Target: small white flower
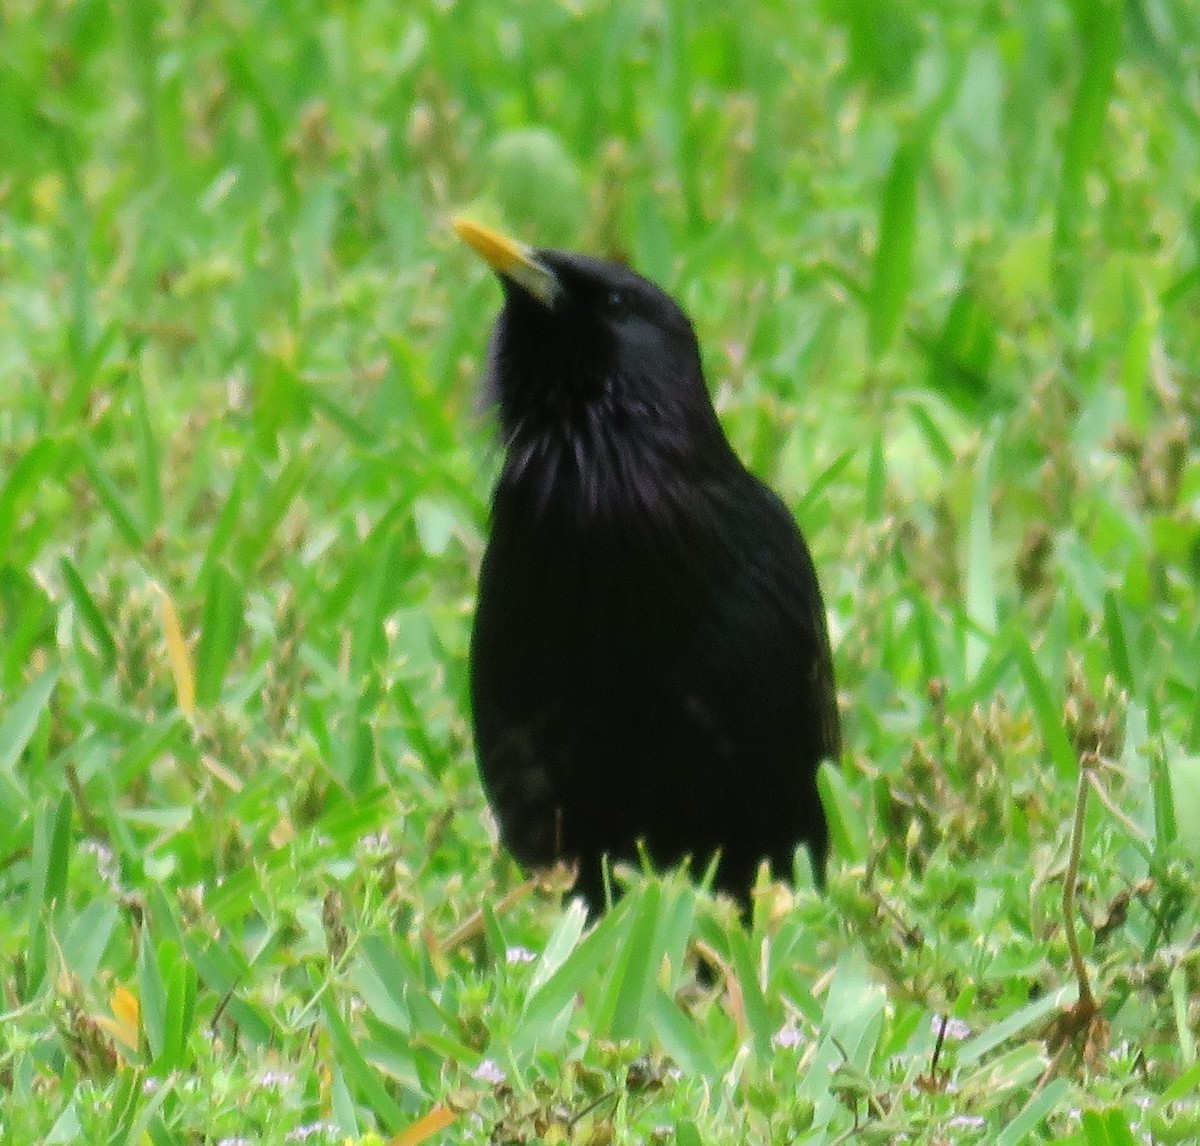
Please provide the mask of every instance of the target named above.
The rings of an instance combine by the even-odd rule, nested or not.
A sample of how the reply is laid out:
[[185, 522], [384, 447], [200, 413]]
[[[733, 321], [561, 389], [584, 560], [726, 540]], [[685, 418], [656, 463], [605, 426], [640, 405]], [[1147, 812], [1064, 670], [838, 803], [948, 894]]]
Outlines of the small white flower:
[[337, 1129], [333, 1124], [326, 1122], [318, 1122], [300, 1126], [289, 1132], [286, 1136], [287, 1141], [304, 1141], [316, 1135], [328, 1136], [336, 1134]]
[[488, 1082], [494, 1085], [500, 1084], [506, 1080], [506, 1075], [494, 1060], [489, 1058], [482, 1061], [473, 1072], [473, 1078]]
[[119, 871], [114, 853], [109, 846], [93, 840], [88, 840], [84, 842], [82, 850], [91, 854], [95, 860], [98, 874], [110, 887], [117, 888]]
[[972, 1115], [960, 1115], [952, 1118], [947, 1122], [948, 1127], [956, 1129], [978, 1129], [984, 1127], [986, 1120], [982, 1116]]
[[536, 960], [538, 954], [523, 946], [515, 945], [507, 948], [506, 953], [506, 962], [509, 964], [523, 964], [530, 963]]
[[786, 1048], [795, 1048], [800, 1046], [806, 1041], [803, 1033], [793, 1020], [789, 1019], [785, 1024], [773, 1037], [773, 1042], [777, 1047]]
[[956, 1018], [948, 1018], [935, 1014], [931, 1019], [931, 1030], [936, 1035], [941, 1035], [944, 1027], [944, 1036], [945, 1040], [960, 1042], [969, 1037], [971, 1033], [969, 1025], [963, 1020]]

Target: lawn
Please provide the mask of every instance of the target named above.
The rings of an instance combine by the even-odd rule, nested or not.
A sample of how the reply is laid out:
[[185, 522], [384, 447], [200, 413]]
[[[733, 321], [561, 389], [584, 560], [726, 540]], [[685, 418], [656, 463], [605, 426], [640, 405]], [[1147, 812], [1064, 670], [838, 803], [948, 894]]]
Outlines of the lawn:
[[[0, 15], [0, 1143], [679, 1143], [1056, 1143], [1109, 1146], [1200, 1138], [1200, 16], [1195, 0], [1014, 3], [616, 0], [240, 2], [14, 0]], [[624, 257], [676, 295], [696, 322], [718, 411], [739, 454], [780, 491], [805, 528], [825, 587], [844, 715], [846, 758], [822, 777], [835, 846], [824, 895], [800, 855], [790, 884], [760, 881], [751, 921], [680, 873], [618, 872], [628, 894], [596, 923], [550, 877], [532, 885], [500, 850], [472, 761], [465, 653], [497, 454], [478, 384], [499, 288], [447, 225], [459, 211], [531, 241]]]

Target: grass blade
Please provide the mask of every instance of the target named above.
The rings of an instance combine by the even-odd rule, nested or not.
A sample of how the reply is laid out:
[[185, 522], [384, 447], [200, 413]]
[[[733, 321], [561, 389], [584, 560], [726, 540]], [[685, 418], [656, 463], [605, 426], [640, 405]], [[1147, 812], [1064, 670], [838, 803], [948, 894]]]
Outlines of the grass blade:
[[80, 455], [95, 492], [126, 544], [135, 551], [140, 551], [145, 547], [146, 531], [145, 526], [138, 518], [117, 485], [107, 473], [95, 448], [90, 442], [80, 442]]
[[925, 160], [925, 146], [911, 137], [901, 142], [896, 149], [885, 183], [879, 212], [878, 237], [868, 298], [868, 339], [872, 355], [878, 359], [891, 347], [903, 319], [913, 279], [913, 264], [918, 224], [918, 179]]
[[212, 566], [208, 579], [201, 625], [201, 634], [196, 655], [196, 703], [207, 708], [219, 700], [225, 675], [238, 643], [243, 623], [244, 595], [241, 583], [222, 563]]
[[[17, 461], [0, 491], [0, 551], [13, 561], [21, 551], [15, 543], [15, 524], [19, 519], [27, 498], [37, 491], [43, 482], [55, 479], [62, 480], [68, 467], [66, 463], [69, 452], [60, 442], [49, 436], [41, 436]], [[28, 545], [32, 539], [25, 539]]]
[[597, 1011], [597, 1029], [607, 1031], [614, 1040], [634, 1038], [640, 1029], [645, 1002], [662, 957], [654, 942], [658, 929], [662, 887], [652, 879], [635, 895], [636, 911], [628, 938], [622, 946], [618, 963], [610, 979], [610, 986], [605, 1000]]
[[1067, 736], [1060, 709], [1054, 702], [1035, 659], [1032, 648], [1023, 634], [1017, 634], [1014, 643], [1014, 654], [1052, 762], [1061, 778], [1070, 779], [1077, 773], [1077, 763], [1074, 750]]
[[996, 1140], [998, 1146], [1017, 1146], [1028, 1141], [1033, 1130], [1055, 1109], [1066, 1094], [1070, 1085], [1067, 1079], [1060, 1078], [1053, 1081], [1042, 1091], [1036, 1092], [1019, 1114], [1005, 1127]]
[[995, 440], [990, 438], [982, 448], [977, 462], [967, 539], [966, 570], [966, 612], [970, 623], [965, 629], [965, 648], [967, 681], [974, 680], [986, 659], [998, 626], [998, 606], [995, 579], [991, 515], [992, 485], [992, 468]]
[[106, 668], [111, 668], [115, 661], [117, 653], [116, 644], [102, 612], [95, 602], [77, 568], [70, 558], [65, 555], [60, 558], [60, 570], [69, 595], [77, 608], [81, 620], [97, 646], [102, 662]]
[[20, 780], [16, 773], [17, 764], [32, 739], [44, 712], [48, 710], [50, 700], [59, 677], [58, 669], [47, 669], [32, 682], [9, 707], [0, 729], [0, 777], [9, 788], [14, 797], [9, 807], [17, 807], [25, 801]]
[[48, 943], [47, 922], [62, 899], [67, 883], [68, 864], [71, 854], [71, 834], [72, 804], [69, 794], [64, 793], [55, 805], [45, 805], [35, 823], [26, 906], [26, 921], [27, 933], [25, 971], [26, 1000], [34, 998], [42, 986], [47, 969], [47, 951]]
[[411, 1120], [388, 1092], [378, 1074], [362, 1054], [357, 1043], [339, 1010], [332, 990], [324, 989], [314, 969], [310, 982], [315, 993], [319, 993], [321, 1012], [329, 1036], [348, 1087], [380, 1120], [390, 1133], [396, 1133]]
[[1079, 263], [1081, 233], [1089, 212], [1086, 189], [1087, 177], [1102, 149], [1101, 143], [1121, 45], [1123, 5], [1117, 0], [1097, 0], [1077, 10], [1078, 37], [1083, 51], [1082, 71], [1062, 145], [1062, 175], [1056, 213], [1054, 240], [1055, 266], [1059, 301], [1070, 310], [1077, 304], [1082, 284], [1082, 269]]

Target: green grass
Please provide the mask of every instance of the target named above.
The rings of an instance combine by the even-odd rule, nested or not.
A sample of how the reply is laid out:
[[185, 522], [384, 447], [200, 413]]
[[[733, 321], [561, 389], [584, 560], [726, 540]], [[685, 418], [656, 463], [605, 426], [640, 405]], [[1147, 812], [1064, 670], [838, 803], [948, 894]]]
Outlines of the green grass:
[[[1193, 1140], [1200, 1124], [1200, 371], [1200, 10], [1189, 0], [1035, 4], [553, 3], [161, 4], [27, 1], [0, 14], [0, 1142], [168, 1143], [372, 1140], [555, 1143], [1057, 1142], [1093, 1146]], [[494, 457], [476, 386], [498, 289], [445, 225], [464, 209], [528, 238], [623, 254], [678, 295], [697, 322], [722, 419], [741, 454], [782, 490], [808, 531], [827, 591], [848, 731], [845, 763], [824, 782], [836, 843], [827, 896], [815, 895], [802, 859], [793, 889], [764, 886], [750, 928], [679, 875], [628, 878], [633, 890], [594, 927], [551, 890], [512, 895], [521, 875], [498, 851], [470, 754], [465, 654]], [[1096, 1013], [1076, 1005], [1075, 935]], [[698, 944], [723, 973], [696, 983]]]

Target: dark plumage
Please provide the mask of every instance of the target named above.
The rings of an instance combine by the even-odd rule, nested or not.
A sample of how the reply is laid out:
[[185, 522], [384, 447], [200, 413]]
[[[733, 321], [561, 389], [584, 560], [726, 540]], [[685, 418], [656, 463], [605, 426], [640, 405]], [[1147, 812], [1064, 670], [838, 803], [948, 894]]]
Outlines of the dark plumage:
[[700, 869], [720, 850], [716, 885], [744, 900], [764, 856], [778, 876], [789, 877], [795, 845], [807, 843], [820, 876], [827, 848], [827, 830], [814, 779], [819, 761], [840, 755], [839, 723], [825, 614], [811, 557], [795, 522], [777, 495], [744, 468], [724, 436], [706, 389], [695, 335], [687, 317], [667, 294], [626, 267], [581, 255], [526, 247], [461, 219], [455, 229], [498, 271], [505, 297], [489, 351], [488, 386], [497, 409], [505, 456], [494, 496], [490, 539], [482, 565], [471, 651], [471, 683], [475, 736], [482, 779], [508, 849], [528, 868], [578, 860], [579, 888], [593, 907], [604, 905], [602, 858], [636, 860], [639, 839], [657, 865], [672, 865], [689, 855]]

